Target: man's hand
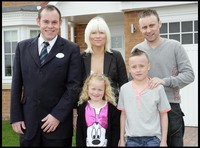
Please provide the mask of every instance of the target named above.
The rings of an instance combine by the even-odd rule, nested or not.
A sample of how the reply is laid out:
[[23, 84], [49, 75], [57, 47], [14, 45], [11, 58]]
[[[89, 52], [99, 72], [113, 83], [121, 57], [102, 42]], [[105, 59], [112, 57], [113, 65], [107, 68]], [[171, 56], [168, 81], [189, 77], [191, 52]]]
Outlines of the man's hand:
[[24, 121], [18, 121], [20, 122], [16, 122], [12, 123], [12, 127], [15, 132], [20, 134], [24, 134], [23, 130], [27, 129], [26, 128]]
[[43, 132], [47, 132], [47, 133], [55, 131], [60, 122], [59, 120], [58, 120], [50, 114], [49, 114], [44, 118], [43, 117], [42, 122], [44, 122], [41, 128], [42, 130], [43, 128]]
[[150, 79], [149, 83], [150, 89], [152, 89], [156, 87], [161, 84], [163, 85], [165, 82], [161, 79], [157, 77], [153, 77], [155, 78]]

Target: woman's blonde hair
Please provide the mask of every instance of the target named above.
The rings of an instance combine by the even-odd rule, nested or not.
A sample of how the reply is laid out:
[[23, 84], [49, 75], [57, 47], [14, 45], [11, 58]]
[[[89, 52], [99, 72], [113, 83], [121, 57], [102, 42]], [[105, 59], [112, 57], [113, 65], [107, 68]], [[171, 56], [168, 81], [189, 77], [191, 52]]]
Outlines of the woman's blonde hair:
[[92, 45], [91, 44], [90, 39], [90, 35], [92, 32], [101, 31], [99, 32], [104, 32], [106, 34], [106, 38], [105, 51], [112, 53], [111, 52], [111, 36], [109, 28], [107, 24], [103, 18], [99, 16], [97, 16], [95, 17], [89, 21], [89, 22], [86, 27], [85, 32], [85, 42], [87, 45], [87, 49], [84, 51], [87, 53], [93, 53]]
[[88, 95], [89, 84], [91, 80], [95, 79], [100, 81], [104, 81], [105, 86], [105, 90], [103, 100], [105, 100], [116, 106], [118, 104], [116, 104], [114, 92], [112, 86], [111, 86], [109, 78], [107, 77], [103, 74], [98, 73], [94, 73], [87, 77], [87, 78], [84, 83], [79, 99], [78, 105], [79, 105], [88, 100], [90, 100], [89, 96]]

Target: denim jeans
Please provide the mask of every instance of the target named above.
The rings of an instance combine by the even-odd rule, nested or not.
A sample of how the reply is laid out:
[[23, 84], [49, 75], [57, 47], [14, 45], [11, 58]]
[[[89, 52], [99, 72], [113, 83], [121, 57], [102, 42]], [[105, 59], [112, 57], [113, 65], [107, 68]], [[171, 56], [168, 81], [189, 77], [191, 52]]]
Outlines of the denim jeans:
[[158, 137], [154, 136], [144, 136], [142, 137], [127, 137], [126, 147], [145, 147], [149, 146], [150, 148], [150, 146], [153, 147], [159, 147], [160, 145], [160, 139]]
[[168, 118], [169, 122], [168, 127], [168, 134], [167, 141], [168, 147], [183, 147], [183, 139], [185, 127], [184, 123], [184, 119], [183, 118], [184, 114], [181, 109], [179, 103], [170, 103], [171, 107], [171, 109], [168, 113]]

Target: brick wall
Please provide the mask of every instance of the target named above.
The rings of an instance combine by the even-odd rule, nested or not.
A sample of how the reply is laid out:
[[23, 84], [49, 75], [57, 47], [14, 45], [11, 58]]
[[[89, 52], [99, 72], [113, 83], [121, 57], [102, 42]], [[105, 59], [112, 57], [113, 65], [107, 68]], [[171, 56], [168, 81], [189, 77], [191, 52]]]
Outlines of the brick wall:
[[77, 24], [75, 28], [75, 41], [78, 45], [79, 44], [81, 52], [87, 48], [87, 46], [84, 40], [84, 32], [87, 24]]
[[2, 91], [2, 120], [8, 120], [10, 116], [9, 113], [10, 115], [10, 90], [9, 89], [5, 89], [3, 90]]
[[[125, 12], [124, 15], [124, 28], [125, 40], [124, 38], [125, 42], [125, 62], [127, 67], [128, 63], [127, 65], [128, 61], [128, 58], [130, 54], [132, 48], [137, 44], [142, 41], [143, 41], [143, 37], [139, 30], [138, 25], [138, 18], [137, 16], [139, 12], [140, 14], [140, 11], [132, 11], [128, 12]], [[131, 33], [130, 27], [131, 29], [131, 24], [134, 24], [135, 28], [136, 26], [136, 31], [133, 33]]]
[[35, 1], [37, 2], [31, 1], [14, 1], [10, 2], [8, 1], [4, 1], [3, 3], [2, 1], [2, 6], [18, 6], [27, 5], [34, 4], [38, 4], [42, 6], [47, 4], [49, 2], [47, 1]]

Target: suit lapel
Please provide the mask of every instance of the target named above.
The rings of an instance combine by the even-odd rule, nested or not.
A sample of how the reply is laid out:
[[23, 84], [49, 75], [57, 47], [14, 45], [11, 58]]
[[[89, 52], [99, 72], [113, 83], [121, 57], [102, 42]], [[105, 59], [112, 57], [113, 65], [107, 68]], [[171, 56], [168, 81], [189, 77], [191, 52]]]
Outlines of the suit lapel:
[[30, 47], [28, 49], [35, 63], [39, 66], [40, 66], [40, 63], [38, 49], [38, 37], [36, 38], [30, 43]]
[[50, 51], [44, 63], [42, 64], [44, 65], [53, 58], [54, 58], [56, 54], [60, 52], [62, 49], [63, 51], [64, 45], [64, 43], [62, 43], [61, 38], [59, 35], [54, 45]]
[[106, 52], [104, 55], [104, 74], [107, 75], [108, 75], [108, 74], [110, 67], [111, 62], [113, 57], [112, 58], [112, 53], [110, 53]]
[[53, 58], [54, 58], [54, 56], [62, 50], [63, 50], [63, 47], [64, 43], [62, 43], [61, 38], [59, 35], [54, 45], [50, 51], [44, 63], [43, 64], [43, 65], [40, 64], [40, 62], [38, 50], [38, 38], [39, 36], [36, 38], [31, 42], [29, 50], [32, 57], [33, 57], [34, 61], [39, 67], [45, 65], [45, 64]]
[[89, 76], [90, 75], [91, 67], [91, 54], [90, 53], [86, 53], [83, 58], [85, 69], [86, 71], [86, 75]]
[[[113, 58], [112, 53], [110, 53], [106, 52], [104, 56], [104, 74], [108, 75], [109, 70], [112, 59]], [[91, 54], [90, 53], [86, 53], [83, 58], [85, 68], [86, 72], [86, 75], [90, 75], [91, 69]]]

